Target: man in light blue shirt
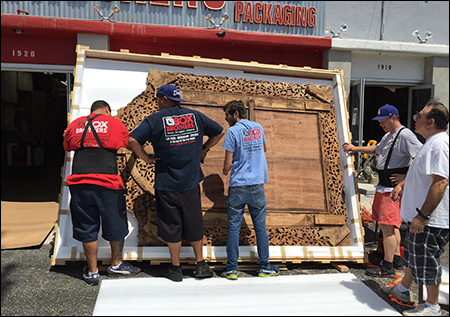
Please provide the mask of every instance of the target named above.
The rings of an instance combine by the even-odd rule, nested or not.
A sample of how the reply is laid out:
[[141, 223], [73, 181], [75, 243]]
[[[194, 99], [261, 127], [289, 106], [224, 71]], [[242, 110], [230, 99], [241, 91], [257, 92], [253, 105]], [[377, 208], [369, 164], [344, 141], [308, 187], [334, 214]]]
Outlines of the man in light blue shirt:
[[227, 205], [229, 229], [227, 240], [227, 264], [221, 275], [227, 279], [236, 280], [237, 276], [239, 249], [239, 235], [245, 206], [248, 206], [256, 235], [260, 270], [258, 274], [260, 277], [275, 276], [279, 274], [279, 267], [269, 264], [269, 240], [266, 229], [266, 204], [264, 188], [264, 183], [268, 182], [268, 170], [265, 155], [266, 148], [263, 128], [259, 123], [247, 120], [247, 112], [242, 101], [234, 100], [227, 103], [223, 108], [226, 120], [230, 126], [226, 134], [223, 147], [226, 150], [223, 171], [226, 176], [231, 170]]

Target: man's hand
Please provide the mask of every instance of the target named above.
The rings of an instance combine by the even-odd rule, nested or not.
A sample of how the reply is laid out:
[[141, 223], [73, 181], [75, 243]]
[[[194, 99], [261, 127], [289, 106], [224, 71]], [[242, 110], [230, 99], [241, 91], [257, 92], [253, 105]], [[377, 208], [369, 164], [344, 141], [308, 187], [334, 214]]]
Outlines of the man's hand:
[[343, 146], [343, 150], [349, 154], [353, 154], [355, 151], [356, 146], [355, 148], [355, 146], [349, 143], [344, 143]]
[[200, 163], [203, 164], [208, 152], [210, 151], [210, 149], [204, 146], [203, 145], [203, 149], [201, 155]]
[[406, 174], [392, 174], [390, 178], [391, 182], [395, 185], [396, 185], [400, 182], [404, 180], [405, 180], [406, 176]]
[[418, 215], [412, 220], [412, 221], [410, 225], [410, 232], [415, 233], [422, 233], [424, 232], [424, 228], [427, 223], [427, 220], [424, 219]]
[[394, 187], [393, 191], [390, 193], [389, 202], [397, 202], [401, 199], [399, 199], [399, 194], [400, 194], [402, 190], [401, 188], [396, 186], [397, 187]]
[[146, 154], [148, 155], [144, 156], [143, 160], [148, 164], [154, 163], [155, 161], [160, 160], [160, 158], [155, 156], [154, 154]]

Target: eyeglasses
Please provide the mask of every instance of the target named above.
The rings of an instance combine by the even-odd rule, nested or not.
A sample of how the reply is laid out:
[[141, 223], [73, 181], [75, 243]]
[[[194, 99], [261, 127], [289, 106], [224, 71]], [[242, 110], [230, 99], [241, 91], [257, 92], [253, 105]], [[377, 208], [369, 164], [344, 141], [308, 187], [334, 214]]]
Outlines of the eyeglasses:
[[413, 120], [416, 120], [422, 118], [422, 115], [421, 114], [417, 112], [417, 113], [413, 115]]

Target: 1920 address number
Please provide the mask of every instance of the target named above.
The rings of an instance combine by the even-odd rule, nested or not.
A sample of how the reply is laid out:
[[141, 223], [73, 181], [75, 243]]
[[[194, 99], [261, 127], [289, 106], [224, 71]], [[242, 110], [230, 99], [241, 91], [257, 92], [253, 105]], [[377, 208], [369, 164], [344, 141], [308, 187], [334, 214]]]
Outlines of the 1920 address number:
[[35, 51], [31, 50], [17, 50], [13, 49], [12, 52], [12, 56], [15, 57], [33, 58], [37, 55], [36, 54]]

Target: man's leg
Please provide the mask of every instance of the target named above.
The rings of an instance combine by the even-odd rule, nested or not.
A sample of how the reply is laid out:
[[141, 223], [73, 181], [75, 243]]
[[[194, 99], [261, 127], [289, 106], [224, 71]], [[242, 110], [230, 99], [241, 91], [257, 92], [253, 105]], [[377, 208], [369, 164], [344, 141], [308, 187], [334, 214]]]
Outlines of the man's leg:
[[424, 285], [426, 286], [427, 294], [427, 299], [426, 301], [430, 304], [434, 305], [438, 305], [439, 293], [439, 285]]
[[87, 243], [83, 243], [83, 247], [85, 254], [87, 262], [88, 268], [89, 266], [89, 271], [93, 273], [97, 272], [97, 259], [98, 245], [98, 241], [99, 240]]
[[395, 227], [394, 228], [394, 234], [396, 238], [396, 246], [394, 251], [394, 255], [402, 256], [401, 255], [400, 249], [401, 241], [401, 234], [399, 228]]
[[179, 242], [173, 243], [168, 242], [168, 245], [171, 257], [172, 265], [176, 266], [180, 266], [180, 252], [182, 244], [182, 243], [180, 240]]
[[257, 248], [260, 268], [264, 268], [269, 265], [269, 240], [266, 228], [266, 204], [264, 188], [262, 184], [261, 186], [255, 187], [255, 191], [251, 194], [251, 200], [249, 204], [249, 209], [251, 216], [256, 236], [257, 242]]
[[124, 243], [124, 239], [123, 239], [119, 241], [112, 241], [110, 242], [111, 252], [111, 264], [112, 266], [116, 266], [120, 264], [122, 261], [123, 251]]
[[193, 246], [194, 253], [196, 257], [196, 261], [199, 262], [203, 261], [203, 239], [198, 241], [192, 242], [191, 241], [192, 248]]
[[409, 289], [411, 286], [413, 281], [414, 281], [412, 273], [410, 269], [409, 268], [405, 268], [405, 273], [402, 279], [401, 284], [407, 289]]
[[241, 225], [243, 217], [244, 208], [246, 204], [245, 200], [246, 194], [245, 188], [240, 187], [236, 188], [230, 187], [227, 202], [228, 223], [229, 227], [227, 238], [227, 268], [225, 269], [232, 270], [237, 270], [238, 266], [239, 250], [239, 237]]
[[[383, 234], [384, 254], [384, 260], [391, 263], [393, 262], [395, 251], [397, 248], [397, 244], [398, 240], [394, 232], [394, 226], [391, 225], [379, 224]], [[399, 247], [398, 245], [398, 249], [399, 251]]]

